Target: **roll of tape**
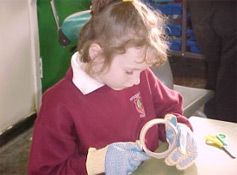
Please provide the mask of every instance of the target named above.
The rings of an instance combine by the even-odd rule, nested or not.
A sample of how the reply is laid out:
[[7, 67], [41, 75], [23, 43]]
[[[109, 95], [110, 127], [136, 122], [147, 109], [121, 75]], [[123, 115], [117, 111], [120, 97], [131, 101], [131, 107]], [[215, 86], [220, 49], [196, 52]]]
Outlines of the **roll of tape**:
[[[177, 142], [177, 131], [176, 127], [169, 122], [169, 121], [162, 119], [152, 119], [145, 124], [141, 130], [140, 134], [140, 138], [139, 138], [142, 148], [146, 153], [152, 157], [159, 159], [165, 158], [166, 157], [175, 149]], [[175, 136], [174, 139], [173, 143], [169, 144], [168, 149], [165, 151], [160, 153], [156, 153], [149, 150], [146, 146], [145, 142], [145, 138], [147, 131], [153, 126], [157, 124], [163, 124], [167, 125], [171, 127], [173, 131]]]

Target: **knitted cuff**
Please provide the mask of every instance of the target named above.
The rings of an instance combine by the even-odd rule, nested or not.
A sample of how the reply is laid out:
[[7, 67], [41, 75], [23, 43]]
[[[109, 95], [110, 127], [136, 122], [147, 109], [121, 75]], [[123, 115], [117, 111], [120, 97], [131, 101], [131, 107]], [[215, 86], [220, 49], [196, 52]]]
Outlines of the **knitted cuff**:
[[107, 152], [107, 145], [105, 148], [99, 149], [98, 150], [94, 148], [89, 148], [87, 157], [86, 166], [87, 171], [88, 175], [100, 174], [101, 173], [105, 172], [104, 164], [105, 160], [106, 150]]

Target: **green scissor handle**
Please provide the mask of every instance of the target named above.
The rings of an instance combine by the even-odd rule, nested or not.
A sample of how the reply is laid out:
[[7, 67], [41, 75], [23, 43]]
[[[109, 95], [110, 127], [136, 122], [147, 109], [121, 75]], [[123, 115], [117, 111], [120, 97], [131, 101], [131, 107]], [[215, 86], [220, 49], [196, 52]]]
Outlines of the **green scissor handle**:
[[225, 142], [226, 136], [225, 134], [219, 134], [215, 136], [217, 137], [216, 138], [224, 145], [222, 146], [227, 146], [227, 143]]

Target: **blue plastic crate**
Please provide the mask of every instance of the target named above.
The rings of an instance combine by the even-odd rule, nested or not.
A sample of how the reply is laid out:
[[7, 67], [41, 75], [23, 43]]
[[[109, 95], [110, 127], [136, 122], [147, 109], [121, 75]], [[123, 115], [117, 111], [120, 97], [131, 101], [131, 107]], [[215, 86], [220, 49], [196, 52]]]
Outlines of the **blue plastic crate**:
[[170, 44], [170, 45], [169, 49], [175, 51], [180, 51], [181, 49], [181, 40], [179, 39], [168, 39], [168, 41]]
[[201, 54], [201, 51], [199, 47], [195, 41], [188, 41], [190, 40], [186, 41], [186, 45], [188, 48], [190, 52], [197, 53]]
[[196, 40], [195, 37], [194, 33], [192, 29], [187, 29], [186, 32], [187, 39], [191, 41], [195, 41]]
[[167, 35], [172, 36], [181, 36], [182, 29], [181, 26], [182, 25], [174, 24], [169, 23], [168, 25], [167, 23], [166, 33]]
[[169, 15], [181, 15], [182, 13], [182, 4], [178, 3], [179, 4], [173, 3], [168, 3], [166, 4], [150, 4], [155, 10], [159, 10], [160, 11], [164, 14]]

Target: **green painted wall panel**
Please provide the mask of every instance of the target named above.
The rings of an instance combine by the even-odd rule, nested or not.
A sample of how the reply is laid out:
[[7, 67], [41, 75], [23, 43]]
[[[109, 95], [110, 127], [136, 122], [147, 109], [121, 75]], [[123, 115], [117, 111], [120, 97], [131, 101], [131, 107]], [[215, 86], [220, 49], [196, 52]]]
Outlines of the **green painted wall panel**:
[[[70, 65], [70, 58], [73, 53], [70, 51], [72, 47], [76, 45], [76, 43], [72, 43], [65, 48], [60, 45], [58, 41], [58, 37], [56, 25], [53, 14], [50, 4], [50, 0], [37, 0], [38, 12], [39, 35], [40, 43], [40, 55], [42, 59], [43, 65], [43, 71], [42, 86], [43, 92], [51, 86], [55, 84], [58, 80], [62, 78]], [[60, 25], [66, 17], [74, 13], [79, 11], [88, 10], [91, 4], [91, 0], [55, 0], [55, 4], [60, 22]]]

